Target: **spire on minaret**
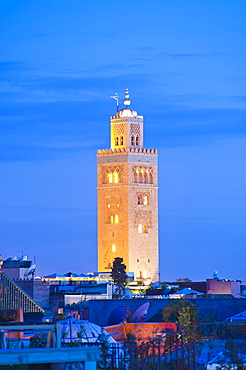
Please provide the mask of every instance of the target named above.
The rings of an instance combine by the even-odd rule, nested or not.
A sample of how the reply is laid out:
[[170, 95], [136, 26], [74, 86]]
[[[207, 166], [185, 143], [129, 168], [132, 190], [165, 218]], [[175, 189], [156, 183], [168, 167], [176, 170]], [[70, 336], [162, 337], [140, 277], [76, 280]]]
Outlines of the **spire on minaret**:
[[127, 105], [128, 107], [131, 103], [131, 101], [129, 99], [129, 91], [130, 90], [126, 89], [125, 96], [124, 104], [126, 107], [127, 109]]

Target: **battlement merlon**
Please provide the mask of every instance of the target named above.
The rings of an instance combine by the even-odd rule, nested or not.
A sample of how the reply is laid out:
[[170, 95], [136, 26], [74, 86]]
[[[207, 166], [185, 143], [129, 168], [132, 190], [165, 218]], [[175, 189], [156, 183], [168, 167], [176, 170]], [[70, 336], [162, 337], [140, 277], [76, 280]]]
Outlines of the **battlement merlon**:
[[103, 149], [97, 150], [97, 155], [100, 156], [110, 155], [111, 156], [113, 154], [124, 154], [129, 153], [147, 154], [155, 156], [159, 155], [158, 154], [158, 150], [156, 149], [135, 148], [127, 148], [129, 149], [121, 148], [117, 148], [113, 149]]
[[119, 123], [144, 123], [144, 117], [142, 116], [133, 117], [129, 118], [122, 118], [122, 117], [120, 118], [113, 116], [111, 117], [110, 118], [110, 123], [116, 124]]

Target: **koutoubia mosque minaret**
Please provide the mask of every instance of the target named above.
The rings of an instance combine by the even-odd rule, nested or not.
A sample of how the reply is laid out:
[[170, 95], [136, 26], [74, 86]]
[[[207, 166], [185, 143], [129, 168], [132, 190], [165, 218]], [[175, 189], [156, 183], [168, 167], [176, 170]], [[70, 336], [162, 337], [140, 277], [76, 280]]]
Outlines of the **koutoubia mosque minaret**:
[[97, 157], [98, 203], [98, 272], [111, 271], [112, 263], [117, 256], [123, 258], [128, 272], [134, 272], [134, 279], [149, 282], [159, 281], [158, 231], [158, 160], [157, 149], [144, 149], [143, 116], [139, 116], [137, 112], [130, 108], [129, 92], [127, 88], [124, 103], [125, 107], [117, 112], [110, 120], [111, 134], [111, 149], [98, 150]]

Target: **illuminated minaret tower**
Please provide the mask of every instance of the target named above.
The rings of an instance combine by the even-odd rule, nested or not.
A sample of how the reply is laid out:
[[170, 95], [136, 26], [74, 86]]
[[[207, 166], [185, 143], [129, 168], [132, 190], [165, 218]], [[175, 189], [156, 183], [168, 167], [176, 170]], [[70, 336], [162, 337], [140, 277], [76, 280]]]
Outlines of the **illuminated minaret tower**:
[[158, 235], [158, 184], [157, 149], [144, 149], [143, 126], [143, 116], [139, 116], [136, 111], [130, 109], [129, 92], [127, 88], [124, 103], [125, 107], [117, 112], [110, 120], [111, 130], [111, 149], [99, 150], [97, 155], [98, 201], [98, 271], [111, 271], [112, 262], [117, 257], [122, 257], [129, 272], [134, 272], [135, 280], [142, 280], [148, 282], [153, 282], [159, 280]]

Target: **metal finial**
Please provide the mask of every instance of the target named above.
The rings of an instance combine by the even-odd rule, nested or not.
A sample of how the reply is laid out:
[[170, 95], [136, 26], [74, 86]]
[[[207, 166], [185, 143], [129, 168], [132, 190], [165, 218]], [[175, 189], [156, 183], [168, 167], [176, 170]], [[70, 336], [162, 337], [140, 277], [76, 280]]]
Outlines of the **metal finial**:
[[124, 104], [126, 107], [130, 105], [131, 103], [131, 101], [129, 99], [129, 91], [130, 90], [126, 89], [125, 96]]
[[119, 102], [120, 104], [118, 93], [115, 93], [115, 95], [110, 97], [111, 98], [115, 100], [116, 101], [117, 109], [117, 113], [119, 108]]

